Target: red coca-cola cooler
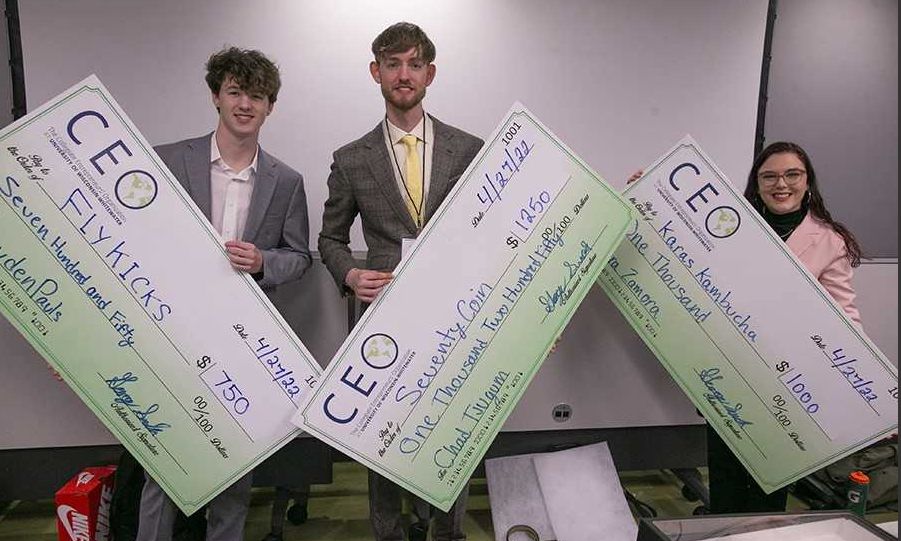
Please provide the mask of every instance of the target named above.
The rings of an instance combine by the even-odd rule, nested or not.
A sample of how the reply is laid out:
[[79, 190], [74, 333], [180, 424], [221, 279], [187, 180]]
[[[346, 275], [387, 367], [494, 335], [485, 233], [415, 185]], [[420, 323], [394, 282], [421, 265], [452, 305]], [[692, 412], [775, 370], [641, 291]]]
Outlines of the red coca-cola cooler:
[[56, 492], [55, 499], [57, 514], [58, 541], [111, 541], [109, 517], [114, 485], [115, 466], [86, 467]]

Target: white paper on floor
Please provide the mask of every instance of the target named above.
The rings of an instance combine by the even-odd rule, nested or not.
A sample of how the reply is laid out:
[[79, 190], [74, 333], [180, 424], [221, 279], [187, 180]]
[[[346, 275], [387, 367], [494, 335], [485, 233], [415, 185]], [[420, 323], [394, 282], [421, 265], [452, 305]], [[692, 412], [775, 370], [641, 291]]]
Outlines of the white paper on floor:
[[[489, 498], [496, 541], [507, 541], [506, 532], [515, 525], [528, 525], [538, 533], [542, 541], [556, 538], [542, 497], [533, 459], [536, 455], [531, 454], [485, 460], [486, 475], [489, 489]], [[509, 541], [530, 541], [529, 537], [523, 533], [513, 533]]]
[[[486, 460], [485, 465], [496, 541], [507, 541], [507, 530], [514, 525], [523, 524], [530, 526], [540, 535], [540, 541], [636, 541], [637, 525], [631, 514], [620, 484], [616, 469], [606, 443], [602, 442], [557, 452], [532, 454]], [[509, 541], [530, 541], [529, 535], [519, 533], [511, 535]]]

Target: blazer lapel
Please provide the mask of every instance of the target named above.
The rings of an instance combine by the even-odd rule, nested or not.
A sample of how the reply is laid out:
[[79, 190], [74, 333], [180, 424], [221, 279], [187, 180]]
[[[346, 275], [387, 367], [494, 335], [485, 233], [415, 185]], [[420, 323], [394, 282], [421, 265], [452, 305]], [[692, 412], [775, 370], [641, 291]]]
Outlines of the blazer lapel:
[[185, 166], [191, 191], [192, 198], [208, 220], [211, 221], [210, 161], [211, 157], [210, 148], [212, 134], [206, 137], [189, 143], [185, 155]]
[[813, 220], [808, 211], [808, 213], [789, 238], [786, 243], [794, 254], [799, 257], [812, 246], [813, 246], [821, 235], [822, 231]]
[[425, 210], [425, 217], [426, 223], [440, 205], [448, 189], [451, 168], [456, 149], [453, 144], [453, 134], [439, 121], [430, 115], [432, 121], [435, 141], [432, 151], [432, 163], [428, 198]]
[[374, 180], [379, 187], [392, 209], [412, 235], [416, 235], [418, 231], [415, 223], [410, 215], [401, 193], [393, 170], [395, 166], [388, 153], [382, 123], [380, 123], [366, 136], [365, 145], [368, 150], [367, 162]]
[[263, 150], [259, 148], [257, 167], [257, 172], [253, 188], [244, 231], [242, 238], [249, 242], [255, 239], [275, 191], [277, 180], [276, 164]]

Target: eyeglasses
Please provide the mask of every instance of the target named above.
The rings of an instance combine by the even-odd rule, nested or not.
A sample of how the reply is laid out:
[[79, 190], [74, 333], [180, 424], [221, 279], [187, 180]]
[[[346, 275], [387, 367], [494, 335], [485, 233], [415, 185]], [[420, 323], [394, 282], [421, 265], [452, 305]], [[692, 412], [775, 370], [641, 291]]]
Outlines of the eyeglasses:
[[789, 169], [780, 174], [772, 171], [762, 172], [758, 174], [758, 178], [759, 182], [765, 185], [770, 186], [776, 185], [780, 178], [784, 178], [786, 184], [791, 185], [797, 184], [807, 173], [805, 170], [799, 169]]

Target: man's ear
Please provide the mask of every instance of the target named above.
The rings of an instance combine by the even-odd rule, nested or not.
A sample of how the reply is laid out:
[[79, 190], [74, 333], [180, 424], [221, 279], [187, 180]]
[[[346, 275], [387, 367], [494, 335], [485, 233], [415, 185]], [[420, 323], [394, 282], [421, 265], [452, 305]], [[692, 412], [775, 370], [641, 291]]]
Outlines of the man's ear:
[[427, 71], [426, 86], [429, 86], [432, 82], [435, 76], [436, 72], [436, 66], [430, 63], [427, 67]]
[[370, 72], [372, 77], [376, 83], [380, 84], [380, 70], [379, 65], [377, 61], [372, 61], [369, 66]]

